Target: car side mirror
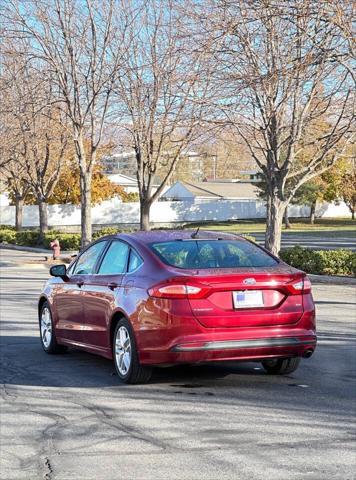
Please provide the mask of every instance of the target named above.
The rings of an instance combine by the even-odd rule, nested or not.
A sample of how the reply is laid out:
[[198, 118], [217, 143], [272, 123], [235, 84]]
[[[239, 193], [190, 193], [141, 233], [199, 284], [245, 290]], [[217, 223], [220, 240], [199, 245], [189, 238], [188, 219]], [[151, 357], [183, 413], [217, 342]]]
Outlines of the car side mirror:
[[62, 278], [64, 280], [68, 278], [67, 273], [66, 265], [62, 264], [58, 264], [60, 265], [52, 265], [49, 272], [51, 276], [58, 277]]

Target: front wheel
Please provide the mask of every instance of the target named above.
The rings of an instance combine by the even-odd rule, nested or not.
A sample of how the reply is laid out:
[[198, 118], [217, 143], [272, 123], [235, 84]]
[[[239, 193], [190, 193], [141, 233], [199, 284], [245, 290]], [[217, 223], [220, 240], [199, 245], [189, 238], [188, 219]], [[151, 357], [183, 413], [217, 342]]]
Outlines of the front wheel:
[[67, 350], [67, 347], [58, 344], [56, 338], [51, 311], [47, 301], [42, 304], [40, 315], [40, 333], [41, 343], [43, 348], [46, 353], [51, 354], [55, 354], [62, 353]]
[[294, 372], [298, 368], [300, 361], [300, 357], [290, 357], [292, 358], [278, 359], [269, 359], [261, 362], [264, 368], [268, 374], [274, 374], [285, 375]]
[[128, 384], [147, 383], [151, 377], [152, 369], [148, 367], [141, 366], [139, 362], [137, 349], [133, 331], [129, 322], [125, 319], [121, 319], [118, 323], [115, 329], [113, 341], [113, 354], [116, 371], [120, 379], [124, 382]]

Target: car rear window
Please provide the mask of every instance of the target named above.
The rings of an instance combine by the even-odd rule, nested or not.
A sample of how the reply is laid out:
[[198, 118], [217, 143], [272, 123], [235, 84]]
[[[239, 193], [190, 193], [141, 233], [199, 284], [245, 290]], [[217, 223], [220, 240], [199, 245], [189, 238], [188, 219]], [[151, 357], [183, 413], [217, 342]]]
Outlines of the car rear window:
[[165, 263], [172, 266], [184, 269], [225, 268], [254, 267], [268, 267], [277, 265], [278, 263], [275, 259], [260, 248], [252, 243], [242, 240], [187, 240], [181, 241], [158, 242], [150, 245], [154, 253]]

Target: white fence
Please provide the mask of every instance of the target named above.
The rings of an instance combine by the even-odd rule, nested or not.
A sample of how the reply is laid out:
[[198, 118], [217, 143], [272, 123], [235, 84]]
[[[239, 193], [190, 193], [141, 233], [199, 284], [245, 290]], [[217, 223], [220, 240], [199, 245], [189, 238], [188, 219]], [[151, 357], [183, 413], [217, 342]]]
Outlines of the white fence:
[[[226, 221], [230, 220], [262, 218], [266, 217], [266, 209], [263, 202], [252, 200], [216, 200], [212, 201], [171, 201], [154, 203], [151, 209], [151, 220], [153, 224], [167, 224], [183, 222], [212, 221]], [[129, 203], [123, 203], [117, 199], [113, 199], [92, 207], [92, 224], [97, 225], [107, 225], [116, 224], [127, 225], [139, 223], [139, 203], [135, 202]], [[49, 226], [54, 227], [68, 227], [80, 225], [80, 207], [69, 204], [65, 205], [49, 205], [48, 210]], [[321, 217], [348, 217], [350, 213], [346, 205], [322, 204], [317, 209], [317, 215]], [[23, 227], [35, 227], [39, 225], [38, 207], [34, 205], [24, 207], [23, 220]], [[0, 206], [0, 224], [15, 225], [15, 206]], [[290, 206], [289, 213], [291, 217], [308, 217], [310, 208], [305, 206]]]

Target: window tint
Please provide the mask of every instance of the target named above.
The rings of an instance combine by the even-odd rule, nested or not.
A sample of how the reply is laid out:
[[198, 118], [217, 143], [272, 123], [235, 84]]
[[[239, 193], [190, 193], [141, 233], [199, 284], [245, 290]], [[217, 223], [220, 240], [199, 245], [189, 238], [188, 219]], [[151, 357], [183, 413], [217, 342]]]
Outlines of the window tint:
[[126, 272], [126, 265], [129, 247], [126, 243], [119, 241], [113, 241], [107, 251], [102, 262], [99, 270], [99, 274], [108, 274], [106, 275], [115, 274], [120, 274]]
[[74, 274], [89, 274], [93, 273], [96, 263], [98, 259], [106, 244], [103, 240], [102, 242], [97, 243], [92, 246], [85, 251], [79, 258], [77, 262], [74, 270]]
[[131, 249], [129, 261], [128, 272], [131, 272], [137, 269], [143, 262], [143, 261], [139, 255], [132, 249]]
[[223, 268], [254, 267], [265, 267], [277, 265], [277, 261], [257, 246], [249, 242], [236, 240], [229, 241], [221, 240], [191, 240], [186, 241], [174, 241], [157, 243], [150, 245], [154, 252], [166, 263], [173, 266], [186, 269]]

